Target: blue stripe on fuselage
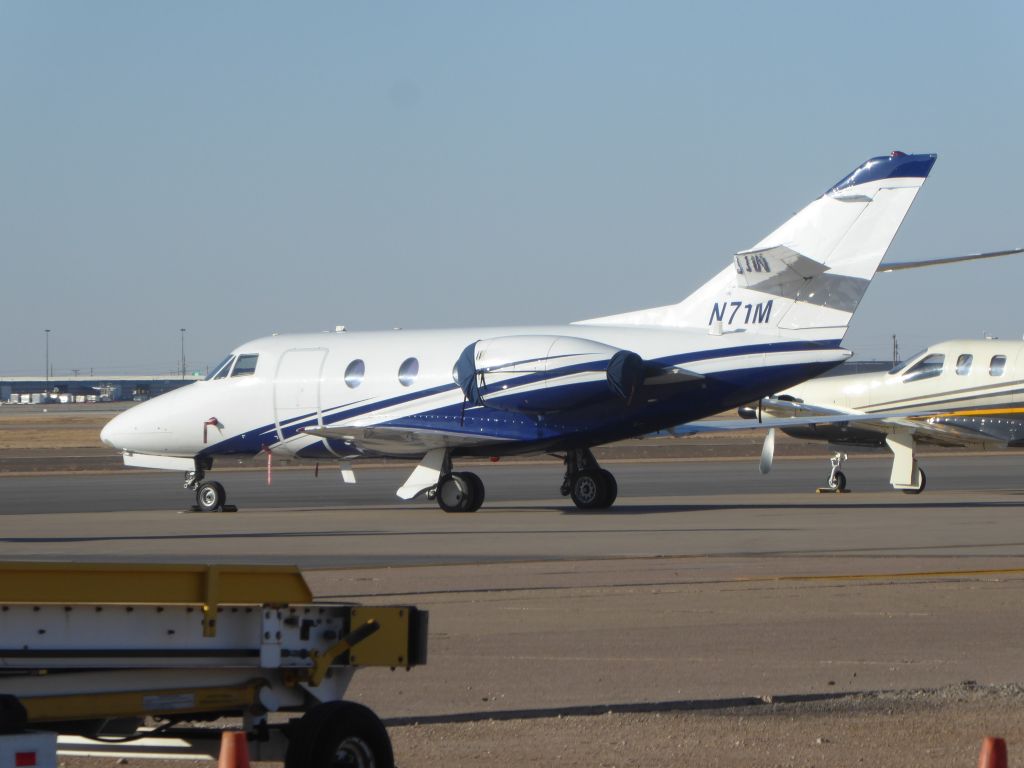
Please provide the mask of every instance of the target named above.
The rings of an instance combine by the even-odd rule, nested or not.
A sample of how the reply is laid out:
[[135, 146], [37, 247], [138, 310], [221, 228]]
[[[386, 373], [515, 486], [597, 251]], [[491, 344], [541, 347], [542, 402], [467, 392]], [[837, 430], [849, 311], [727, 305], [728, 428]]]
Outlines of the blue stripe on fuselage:
[[[693, 391], [701, 392], [699, 398], [686, 394], [653, 404], [646, 401], [629, 406], [611, 392], [604, 381], [587, 382], [562, 385], [580, 393], [581, 400], [594, 397], [596, 389], [602, 389], [608, 396], [594, 405], [553, 414], [522, 415], [485, 407], [464, 407], [463, 403], [453, 404], [419, 414], [381, 422], [377, 425], [492, 436], [498, 439], [536, 443], [595, 436], [615, 435], [595, 442], [605, 442], [672, 426], [709, 415], [803, 381], [836, 365], [838, 361], [736, 369], [709, 374]], [[839, 340], [827, 342], [798, 341], [760, 344], [677, 354], [649, 360], [650, 364], [666, 366], [770, 352], [809, 351], [839, 349]], [[341, 405], [322, 412], [323, 424], [328, 425], [458, 389], [458, 384], [451, 383], [356, 406]], [[276, 424], [270, 424], [204, 448], [200, 455], [235, 454], [254, 454], [277, 443]], [[520, 386], [576, 373], [601, 370], [606, 361], [592, 361], [564, 367], [547, 373], [530, 373], [509, 382], [509, 386]], [[285, 440], [299, 434], [299, 429], [321, 423], [315, 411], [281, 425]]]

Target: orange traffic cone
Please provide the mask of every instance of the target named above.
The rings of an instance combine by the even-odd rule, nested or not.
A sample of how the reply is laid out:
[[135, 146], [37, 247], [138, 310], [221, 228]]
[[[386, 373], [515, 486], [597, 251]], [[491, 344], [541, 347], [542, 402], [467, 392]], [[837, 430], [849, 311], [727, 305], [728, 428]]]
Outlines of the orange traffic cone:
[[218, 768], [250, 768], [246, 734], [241, 731], [223, 731], [222, 736], [222, 742], [219, 757]]
[[987, 737], [983, 742], [981, 752], [979, 756], [978, 768], [1007, 768], [1007, 749], [1005, 740], [1001, 738], [991, 737]]

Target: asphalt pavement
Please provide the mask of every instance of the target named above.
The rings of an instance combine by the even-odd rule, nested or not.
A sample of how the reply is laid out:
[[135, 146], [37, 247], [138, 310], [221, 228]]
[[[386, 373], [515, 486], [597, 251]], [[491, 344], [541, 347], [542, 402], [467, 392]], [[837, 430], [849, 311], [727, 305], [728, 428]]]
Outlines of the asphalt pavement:
[[487, 464], [477, 467], [487, 486], [487, 503], [477, 514], [446, 514], [426, 498], [404, 503], [393, 495], [409, 468], [395, 467], [361, 470], [356, 485], [345, 485], [337, 473], [323, 468], [316, 479], [311, 469], [274, 472], [270, 487], [262, 470], [210, 473], [225, 484], [238, 513], [183, 513], [192, 499], [174, 473], [132, 472], [0, 477], [0, 557], [146, 560], [283, 562], [313, 567], [489, 562], [514, 560], [726, 554], [931, 552], [936, 553], [1021, 554], [1024, 535], [1018, 524], [1024, 499], [1024, 479], [1017, 481], [1020, 457], [1007, 454], [935, 457], [927, 460], [929, 488], [916, 497], [891, 490], [887, 484], [888, 467], [883, 458], [848, 462], [847, 471], [853, 493], [815, 494], [827, 462], [779, 461], [771, 474], [762, 478], [751, 461], [721, 460], [607, 463], [619, 480], [620, 498], [610, 510], [582, 511], [557, 493], [562, 471], [558, 462]]

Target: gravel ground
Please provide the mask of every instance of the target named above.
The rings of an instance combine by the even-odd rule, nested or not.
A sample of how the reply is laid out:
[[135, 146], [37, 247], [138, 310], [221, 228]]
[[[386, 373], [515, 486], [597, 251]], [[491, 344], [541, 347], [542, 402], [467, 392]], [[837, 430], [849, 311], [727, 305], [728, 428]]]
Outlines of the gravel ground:
[[[408, 724], [389, 727], [399, 768], [510, 768], [525, 765], [594, 768], [693, 766], [743, 768], [842, 768], [846, 766], [891, 766], [895, 768], [963, 768], [976, 765], [982, 739], [989, 734], [1006, 738], [1012, 763], [1017, 747], [1024, 742], [1024, 688], [1018, 685], [984, 686], [966, 683], [941, 689], [844, 695], [803, 702], [768, 702], [747, 706], [676, 711], [608, 713], [599, 715]], [[162, 768], [212, 765], [212, 761], [148, 761], [107, 758], [61, 758], [64, 768], [96, 768], [137, 763]]]
[[846, 696], [826, 701], [770, 704], [706, 711], [611, 714], [591, 717], [567, 717], [528, 721], [491, 721], [445, 725], [408, 726], [391, 730], [401, 768], [436, 766], [516, 766], [525, 764], [611, 768], [630, 766], [773, 766], [797, 768], [855, 766], [974, 766], [983, 736], [998, 735], [1008, 739], [1011, 754], [1024, 735], [1024, 690], [1017, 686], [988, 688], [959, 686], [935, 691]]

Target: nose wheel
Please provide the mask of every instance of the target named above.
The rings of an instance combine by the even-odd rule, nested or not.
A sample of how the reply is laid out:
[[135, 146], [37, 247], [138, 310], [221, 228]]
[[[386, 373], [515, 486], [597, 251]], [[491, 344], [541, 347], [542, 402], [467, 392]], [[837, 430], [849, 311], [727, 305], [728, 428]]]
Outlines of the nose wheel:
[[826, 491], [841, 493], [846, 492], [847, 480], [846, 475], [841, 469], [844, 461], [848, 458], [846, 453], [837, 452], [830, 458], [831, 466], [831, 470], [827, 482], [827, 487], [819, 489], [819, 492]]
[[196, 504], [202, 512], [212, 512], [222, 508], [226, 499], [226, 491], [221, 483], [214, 481], [205, 481], [199, 485], [196, 491]]
[[194, 490], [196, 502], [189, 511], [198, 512], [232, 512], [237, 511], [237, 507], [226, 504], [227, 493], [221, 482], [205, 480], [203, 471], [186, 473], [185, 489]]

